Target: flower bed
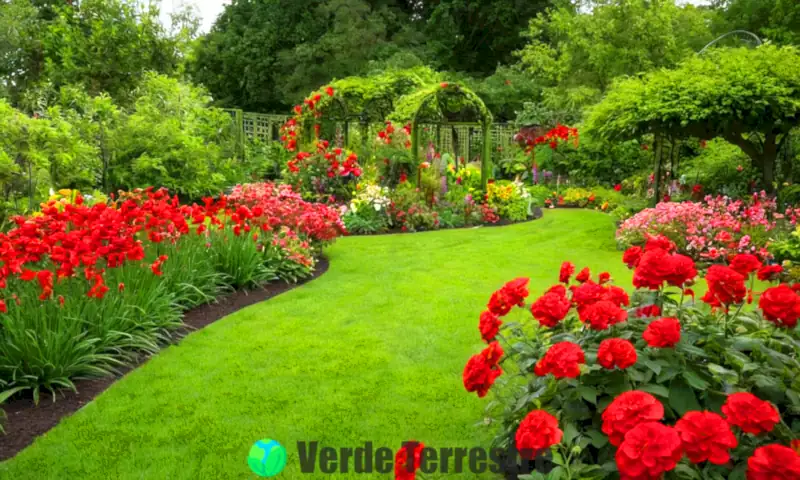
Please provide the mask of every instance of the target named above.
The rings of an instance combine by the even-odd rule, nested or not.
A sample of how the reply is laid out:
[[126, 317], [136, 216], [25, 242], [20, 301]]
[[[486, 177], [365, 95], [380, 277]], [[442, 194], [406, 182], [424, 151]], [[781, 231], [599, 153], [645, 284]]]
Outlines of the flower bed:
[[[603, 272], [593, 278], [587, 268], [575, 275], [575, 267], [565, 261], [556, 284], [529, 305], [528, 278], [516, 278], [491, 295], [486, 310], [480, 315], [479, 330], [488, 347], [468, 361], [463, 376], [465, 388], [481, 397], [494, 389], [497, 398], [487, 406], [488, 417], [499, 432], [494, 448], [515, 448], [524, 460], [549, 453], [557, 478], [662, 478], [667, 472], [675, 478], [746, 478], [751, 479], [800, 478], [800, 361], [800, 338], [795, 327], [800, 316], [800, 298], [798, 285], [776, 285], [758, 293], [752, 290], [755, 277], [768, 282], [777, 276], [781, 267], [765, 266], [752, 254], [734, 256], [730, 266], [712, 265], [705, 278], [709, 290], [696, 305], [691, 287], [698, 274], [692, 258], [676, 253], [676, 246], [665, 237], [651, 237], [643, 248], [635, 247], [626, 252], [625, 261], [634, 271], [633, 284], [639, 289], [631, 296]], [[509, 469], [526, 474], [533, 465], [523, 462]], [[516, 318], [516, 310], [528, 309], [533, 319]], [[757, 298], [758, 310], [742, 309]]]
[[325, 206], [306, 202], [288, 186], [266, 184], [236, 186], [231, 195], [204, 199], [203, 205], [182, 205], [165, 191], [151, 189], [120, 193], [116, 200], [89, 205], [78, 193], [44, 203], [40, 213], [14, 219], [16, 227], [0, 235], [0, 361], [0, 391], [15, 392], [31, 389], [36, 400], [41, 390], [72, 386], [75, 378], [105, 375], [139, 355], [154, 353], [181, 324], [181, 311], [214, 300], [219, 294], [233, 288], [251, 288], [275, 280], [295, 281], [309, 276], [321, 247], [346, 231], [336, 211]]

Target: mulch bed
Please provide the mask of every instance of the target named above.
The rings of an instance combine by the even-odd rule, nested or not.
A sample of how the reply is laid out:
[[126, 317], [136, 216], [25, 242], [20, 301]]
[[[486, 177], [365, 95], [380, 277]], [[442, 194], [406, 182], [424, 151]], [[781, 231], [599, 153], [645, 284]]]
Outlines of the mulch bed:
[[[36, 437], [46, 432], [58, 424], [61, 419], [77, 411], [133, 369], [145, 363], [149, 357], [144, 357], [139, 363], [125, 367], [117, 376], [75, 381], [77, 392], [70, 390], [59, 391], [55, 403], [49, 393], [42, 393], [38, 407], [34, 405], [32, 398], [22, 397], [8, 402], [2, 406], [8, 416], [4, 423], [6, 434], [0, 434], [0, 461], [8, 459], [32, 443]], [[243, 308], [269, 299], [319, 277], [328, 270], [329, 261], [323, 257], [318, 260], [312, 276], [296, 284], [278, 283], [268, 284], [259, 289], [248, 291], [238, 291], [221, 298], [215, 303], [200, 306], [186, 312], [183, 319], [185, 326], [174, 335], [174, 343], [178, 343], [185, 336]]]

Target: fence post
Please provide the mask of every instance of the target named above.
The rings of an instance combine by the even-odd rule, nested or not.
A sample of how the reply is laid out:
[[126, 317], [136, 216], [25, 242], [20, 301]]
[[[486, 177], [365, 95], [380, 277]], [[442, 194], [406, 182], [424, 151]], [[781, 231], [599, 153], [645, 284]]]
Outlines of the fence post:
[[481, 164], [482, 169], [481, 181], [482, 187], [485, 191], [487, 187], [489, 178], [492, 173], [492, 159], [491, 155], [492, 149], [492, 138], [491, 134], [492, 122], [490, 119], [485, 119], [483, 122], [484, 146], [483, 156]]

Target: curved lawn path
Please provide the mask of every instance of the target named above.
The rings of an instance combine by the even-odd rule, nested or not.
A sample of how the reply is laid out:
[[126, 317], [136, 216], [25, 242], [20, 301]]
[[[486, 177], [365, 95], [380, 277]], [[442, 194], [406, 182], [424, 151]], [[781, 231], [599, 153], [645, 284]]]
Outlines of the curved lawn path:
[[[317, 440], [330, 447], [359, 447], [366, 441], [396, 449], [403, 440], [415, 439], [436, 447], [488, 447], [491, 434], [476, 425], [488, 400], [464, 392], [460, 376], [467, 358], [482, 348], [477, 326], [478, 317], [491, 292], [515, 276], [531, 276], [534, 297], [557, 280], [558, 268], [564, 258], [597, 271], [606, 268], [626, 287], [631, 279], [615, 248], [612, 217], [586, 210], [548, 210], [542, 220], [506, 227], [453, 230], [418, 234], [343, 238], [326, 251], [332, 265], [321, 278], [266, 302], [251, 306], [195, 333], [151, 359], [15, 457], [0, 465], [1, 479], [184, 479], [225, 479], [254, 478], [245, 461], [251, 444], [261, 438], [274, 438], [288, 448], [289, 461], [279, 479], [338, 478], [393, 478], [393, 474], [300, 474], [296, 441]], [[481, 476], [432, 474], [424, 478], [494, 478], [491, 474]]]

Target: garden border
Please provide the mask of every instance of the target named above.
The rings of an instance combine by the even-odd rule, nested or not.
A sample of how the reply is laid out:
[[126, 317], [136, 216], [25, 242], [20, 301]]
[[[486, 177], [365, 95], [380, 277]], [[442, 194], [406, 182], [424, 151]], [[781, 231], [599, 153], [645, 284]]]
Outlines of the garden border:
[[[34, 406], [32, 398], [21, 398], [7, 402], [2, 407], [8, 416], [4, 423], [6, 430], [5, 434], [0, 433], [0, 462], [10, 459], [34, 442], [36, 438], [58, 425], [62, 419], [75, 413], [116, 382], [132, 371], [145, 364], [152, 356], [142, 357], [137, 363], [121, 367], [119, 375], [75, 381], [76, 391], [62, 390], [58, 392], [58, 398], [54, 403], [49, 394], [44, 394], [38, 406]], [[330, 264], [326, 257], [321, 255], [311, 276], [293, 284], [283, 282], [269, 283], [255, 290], [239, 290], [219, 298], [215, 302], [202, 305], [187, 311], [183, 317], [184, 326], [174, 333], [171, 345], [177, 345], [188, 335], [249, 306], [268, 300], [318, 278], [328, 271]]]

